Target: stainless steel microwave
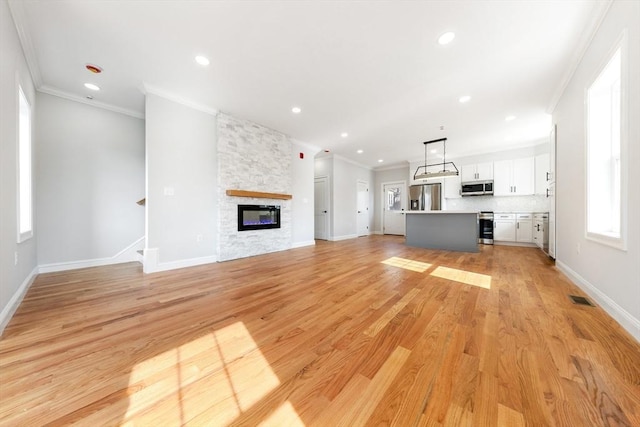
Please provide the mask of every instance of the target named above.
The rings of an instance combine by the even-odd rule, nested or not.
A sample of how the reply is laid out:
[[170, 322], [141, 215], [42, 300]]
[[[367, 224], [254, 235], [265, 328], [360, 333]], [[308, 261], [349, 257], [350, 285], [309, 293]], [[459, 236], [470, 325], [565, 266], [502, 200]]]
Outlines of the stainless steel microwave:
[[493, 181], [476, 181], [470, 182], [462, 183], [461, 188], [461, 196], [472, 196], [489, 195], [493, 195]]

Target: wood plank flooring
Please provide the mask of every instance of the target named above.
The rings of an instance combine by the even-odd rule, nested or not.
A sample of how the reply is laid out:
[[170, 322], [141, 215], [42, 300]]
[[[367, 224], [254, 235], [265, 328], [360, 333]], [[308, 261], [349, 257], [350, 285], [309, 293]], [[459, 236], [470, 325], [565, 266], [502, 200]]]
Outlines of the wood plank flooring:
[[353, 426], [376, 425], [417, 426], [640, 426], [640, 346], [600, 308], [572, 305], [567, 294], [583, 294], [558, 272], [543, 252], [531, 248], [483, 246], [478, 254], [437, 251], [406, 247], [401, 237], [373, 236], [339, 242], [318, 242], [317, 246], [145, 276], [137, 263], [39, 275], [0, 340], [0, 426], [82, 425], [190, 426]]

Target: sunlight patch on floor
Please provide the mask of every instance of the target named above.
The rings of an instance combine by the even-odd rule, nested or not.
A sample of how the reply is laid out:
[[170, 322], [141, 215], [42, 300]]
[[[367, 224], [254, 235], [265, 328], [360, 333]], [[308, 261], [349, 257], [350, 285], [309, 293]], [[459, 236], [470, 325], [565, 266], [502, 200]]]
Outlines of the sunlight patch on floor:
[[[134, 366], [129, 376], [129, 403], [124, 420], [153, 422], [153, 412], [164, 413], [162, 421], [170, 424], [181, 425], [207, 410], [216, 412], [216, 421], [223, 424], [231, 422], [245, 412], [279, 386], [280, 382], [244, 324], [240, 322], [236, 322], [148, 359]], [[209, 396], [204, 401], [201, 396]]]
[[399, 257], [391, 257], [381, 262], [384, 264], [409, 270], [417, 272], [424, 272], [430, 268], [432, 264], [411, 260]]
[[298, 415], [293, 406], [289, 401], [287, 401], [283, 404], [266, 419], [259, 424], [260, 427], [305, 427], [305, 425]]
[[430, 273], [433, 276], [462, 283], [487, 289], [491, 289], [491, 276], [467, 271], [463, 270], [439, 266], [434, 271]]

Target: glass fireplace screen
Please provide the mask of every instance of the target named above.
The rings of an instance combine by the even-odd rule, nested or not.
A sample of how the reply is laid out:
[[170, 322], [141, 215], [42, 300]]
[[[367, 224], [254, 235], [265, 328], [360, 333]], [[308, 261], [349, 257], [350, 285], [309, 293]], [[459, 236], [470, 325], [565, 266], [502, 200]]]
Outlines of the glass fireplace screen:
[[238, 231], [263, 229], [280, 228], [280, 206], [274, 205], [238, 205]]

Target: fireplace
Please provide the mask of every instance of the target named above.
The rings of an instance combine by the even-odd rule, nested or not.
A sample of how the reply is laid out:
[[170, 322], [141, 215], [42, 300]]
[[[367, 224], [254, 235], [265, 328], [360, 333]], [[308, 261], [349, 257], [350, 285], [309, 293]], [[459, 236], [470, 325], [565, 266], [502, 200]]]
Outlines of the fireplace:
[[280, 228], [280, 206], [274, 205], [238, 205], [238, 231], [265, 229]]

